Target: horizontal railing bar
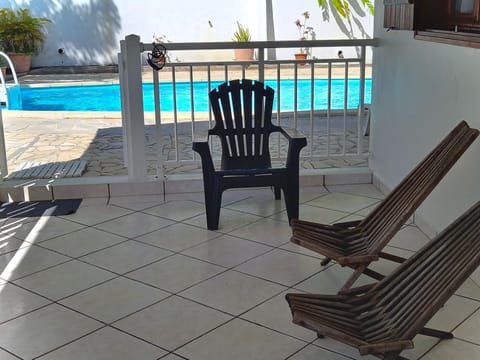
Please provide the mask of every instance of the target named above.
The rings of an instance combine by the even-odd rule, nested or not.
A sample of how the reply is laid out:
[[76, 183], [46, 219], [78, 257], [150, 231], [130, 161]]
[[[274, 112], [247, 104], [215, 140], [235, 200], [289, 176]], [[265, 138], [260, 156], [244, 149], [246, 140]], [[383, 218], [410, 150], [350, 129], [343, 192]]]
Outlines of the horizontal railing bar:
[[[348, 63], [360, 63], [361, 59], [359, 58], [350, 58], [346, 59], [318, 59], [292, 60], [294, 59], [286, 60], [264, 60], [265, 65], [290, 64], [294, 64], [299, 62], [304, 63], [313, 63], [316, 65], [323, 64], [327, 67], [329, 63], [337, 63], [341, 64]], [[214, 66], [237, 65], [254, 65], [258, 64], [258, 60], [244, 61], [229, 60], [227, 61], [208, 61], [188, 62], [170, 63], [166, 63], [165, 66], [187, 67], [192, 66], [205, 66], [209, 65]]]
[[[250, 48], [293, 48], [301, 46], [302, 47], [344, 47], [367, 46], [377, 46], [377, 39], [364, 39], [360, 40], [352, 39], [347, 39], [345, 40], [292, 40], [270, 41], [233, 42], [187, 42], [163, 43], [162, 45], [168, 50], [212, 50], [227, 49]], [[140, 48], [144, 51], [152, 51], [154, 44], [148, 43], [143, 43]]]

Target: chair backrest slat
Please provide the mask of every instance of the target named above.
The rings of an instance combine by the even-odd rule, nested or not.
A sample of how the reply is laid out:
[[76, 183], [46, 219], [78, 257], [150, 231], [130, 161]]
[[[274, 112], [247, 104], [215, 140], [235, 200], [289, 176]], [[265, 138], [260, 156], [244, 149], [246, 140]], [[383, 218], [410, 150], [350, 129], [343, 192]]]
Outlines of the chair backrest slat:
[[209, 95], [215, 120], [215, 126], [208, 133], [220, 137], [222, 149], [222, 169], [234, 169], [245, 168], [247, 163], [249, 168], [266, 168], [271, 166], [269, 150], [269, 138], [271, 133], [280, 129], [271, 123], [274, 94], [274, 90], [257, 81], [244, 79], [234, 80], [221, 84], [218, 88], [211, 91]]
[[428, 156], [410, 172], [407, 176], [362, 222], [359, 226], [362, 228], [367, 242], [364, 249], [358, 249], [362, 253], [378, 253], [391, 239], [414, 212], [466, 150], [479, 134], [478, 130], [470, 128], [466, 122], [462, 121], [452, 130], [436, 148], [432, 150]]
[[446, 301], [461, 285], [480, 264], [480, 202], [479, 202], [436, 237], [369, 291], [368, 296], [368, 304], [357, 307], [357, 313], [361, 314], [356, 318], [362, 323], [365, 339], [370, 342], [380, 342], [395, 338], [409, 339], [413, 338]]

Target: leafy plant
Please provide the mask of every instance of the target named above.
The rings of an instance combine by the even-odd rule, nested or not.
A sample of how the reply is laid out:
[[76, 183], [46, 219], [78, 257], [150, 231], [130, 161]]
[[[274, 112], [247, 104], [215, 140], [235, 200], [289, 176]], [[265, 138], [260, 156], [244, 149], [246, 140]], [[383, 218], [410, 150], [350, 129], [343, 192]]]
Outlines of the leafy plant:
[[[328, 11], [329, 8], [337, 13], [345, 19], [349, 19], [351, 15], [351, 7], [350, 3], [351, 3], [357, 0], [318, 0], [318, 4], [324, 11]], [[374, 15], [374, 7], [373, 0], [359, 0], [364, 7], [366, 7], [371, 15]]]
[[0, 11], [0, 45], [4, 50], [6, 52], [32, 54], [39, 51], [46, 37], [45, 25], [51, 21], [49, 19], [43, 18], [33, 17], [28, 9], [21, 9], [15, 10], [8, 8], [2, 8]]
[[251, 36], [248, 27], [244, 27], [242, 24], [237, 21], [237, 29], [235, 33], [234, 34], [234, 38], [231, 40], [238, 42], [247, 42], [251, 41]]

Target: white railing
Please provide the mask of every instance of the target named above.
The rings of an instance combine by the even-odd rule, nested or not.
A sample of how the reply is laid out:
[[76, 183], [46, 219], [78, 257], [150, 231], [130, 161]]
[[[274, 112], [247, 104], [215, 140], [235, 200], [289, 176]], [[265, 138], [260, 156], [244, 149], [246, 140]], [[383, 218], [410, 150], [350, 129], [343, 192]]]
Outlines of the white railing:
[[[208, 51], [241, 48], [255, 48], [257, 55], [254, 61], [221, 61], [169, 62], [160, 73], [153, 71], [152, 95], [152, 111], [155, 118], [153, 139], [157, 144], [156, 159], [157, 176], [162, 176], [164, 165], [197, 162], [197, 158], [191, 148], [191, 142], [195, 132], [200, 129], [205, 129], [212, 125], [212, 116], [208, 102], [208, 93], [217, 83], [236, 78], [250, 78], [265, 82], [275, 88], [277, 101], [274, 110], [277, 123], [302, 130], [307, 135], [309, 146], [302, 153], [303, 157], [314, 159], [342, 156], [367, 157], [363, 136], [366, 75], [366, 47], [376, 46], [375, 40], [317, 40], [307, 42], [312, 49], [333, 47], [344, 49], [354, 47], [358, 56], [347, 58], [336, 58], [299, 60], [265, 60], [265, 54], [268, 49], [294, 48], [305, 47], [305, 42], [299, 41], [254, 42], [244, 43], [223, 42], [209, 43], [164, 43], [171, 57], [178, 51]], [[139, 54], [152, 51], [154, 45], [141, 43], [139, 37], [131, 35], [121, 42], [121, 52], [119, 56], [119, 65], [124, 133], [125, 157], [131, 180], [146, 177], [145, 127], [144, 91], [142, 87], [141, 58]], [[173, 150], [170, 155], [162, 156], [162, 131], [168, 133], [168, 138], [173, 140]], [[285, 156], [284, 148], [279, 139], [272, 139], [273, 157], [279, 159]], [[203, 81], [203, 91], [199, 96], [195, 83], [200, 77]], [[318, 79], [325, 81], [324, 94], [319, 94]], [[282, 81], [287, 78], [292, 85], [286, 89]], [[356, 100], [350, 101], [352, 89], [356, 91]], [[286, 97], [293, 104], [286, 110]], [[167, 102], [172, 104], [170, 109], [161, 108]], [[212, 143], [212, 150], [217, 151], [218, 146]], [[340, 99], [335, 98], [340, 91]], [[190, 128], [186, 135], [186, 125]], [[318, 103], [322, 97], [323, 105]], [[203, 107], [197, 102], [204, 102]]]

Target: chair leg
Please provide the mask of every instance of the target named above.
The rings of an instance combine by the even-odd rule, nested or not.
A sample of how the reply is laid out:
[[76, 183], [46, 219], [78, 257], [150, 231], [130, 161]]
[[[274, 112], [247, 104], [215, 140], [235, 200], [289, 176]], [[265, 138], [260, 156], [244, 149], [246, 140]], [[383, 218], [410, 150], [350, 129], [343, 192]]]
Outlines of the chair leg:
[[207, 228], [210, 230], [218, 230], [219, 219], [220, 213], [222, 194], [222, 190], [219, 185], [217, 179], [210, 179], [208, 183], [205, 183], [205, 200], [207, 223]]
[[281, 187], [279, 186], [274, 186], [274, 192], [275, 198], [276, 200], [280, 200], [281, 198]]
[[442, 339], [451, 339], [453, 338], [453, 334], [450, 332], [443, 331], [425, 327], [419, 331], [419, 335], [420, 334], [428, 336], [435, 337]]
[[329, 258], [328, 257], [324, 258], [321, 262], [321, 266], [326, 266], [332, 259]]
[[298, 179], [287, 179], [287, 186], [283, 187], [286, 207], [289, 223], [290, 223], [292, 219], [298, 219], [299, 215], [299, 196]]
[[354, 272], [348, 279], [340, 290], [340, 291], [349, 289], [362, 274], [366, 267], [365, 265], [361, 265], [357, 267]]

